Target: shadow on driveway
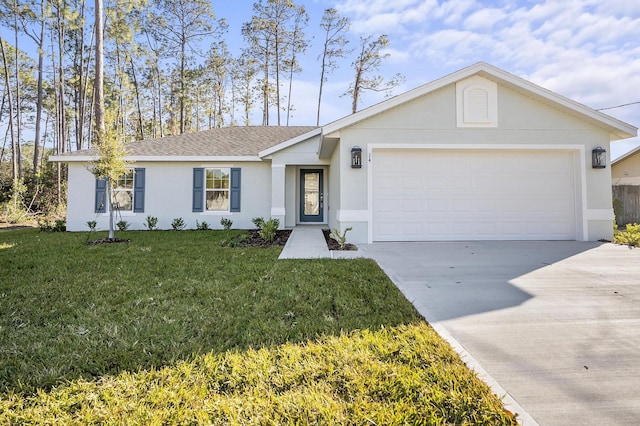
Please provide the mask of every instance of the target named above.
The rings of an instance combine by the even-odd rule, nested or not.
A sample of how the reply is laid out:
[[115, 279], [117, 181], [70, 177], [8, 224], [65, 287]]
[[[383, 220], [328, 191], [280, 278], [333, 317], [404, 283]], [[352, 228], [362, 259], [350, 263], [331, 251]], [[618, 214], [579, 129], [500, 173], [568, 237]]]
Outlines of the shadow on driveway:
[[480, 241], [476, 242], [429, 242], [379, 243], [362, 246], [363, 253], [375, 259], [406, 296], [431, 322], [440, 321], [517, 306], [529, 300], [533, 295], [513, 285], [511, 280], [598, 246], [601, 243], [567, 242], [540, 242], [522, 241], [508, 242]]
[[360, 247], [364, 254], [375, 259], [394, 282], [425, 318], [484, 371], [518, 404], [531, 416], [529, 423], [545, 425], [637, 425], [640, 418], [640, 273], [640, 250], [617, 245], [586, 242], [438, 242], [434, 243], [379, 243]]

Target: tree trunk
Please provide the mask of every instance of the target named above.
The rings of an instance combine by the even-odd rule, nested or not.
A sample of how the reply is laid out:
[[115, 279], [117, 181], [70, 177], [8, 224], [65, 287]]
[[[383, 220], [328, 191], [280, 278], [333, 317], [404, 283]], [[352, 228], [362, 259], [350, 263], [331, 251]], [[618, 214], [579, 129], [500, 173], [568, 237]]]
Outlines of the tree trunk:
[[181, 54], [180, 77], [180, 84], [179, 103], [180, 125], [180, 134], [185, 133], [185, 120], [186, 122], [184, 101], [185, 95], [185, 81], [186, 59], [186, 40], [183, 33], [183, 37], [181, 41]]
[[39, 157], [41, 134], [41, 124], [44, 98], [43, 81], [44, 55], [45, 20], [44, 12], [44, 0], [41, 3], [41, 8], [42, 18], [40, 32], [38, 55], [38, 68], [37, 91], [36, 119], [35, 126], [34, 146], [33, 163], [33, 173], [35, 177], [38, 174], [39, 162]]
[[21, 133], [21, 85], [19, 65], [19, 47], [18, 24], [18, 5], [16, 0], [14, 0], [14, 25], [15, 47], [15, 84], [16, 96], [14, 104], [15, 104], [16, 118], [16, 156], [18, 172], [17, 176], [20, 181], [22, 178], [22, 174]]
[[4, 74], [7, 91], [7, 97], [9, 113], [9, 126], [11, 134], [12, 152], [12, 177], [14, 184], [18, 179], [18, 166], [15, 135], [14, 130], [13, 102], [12, 98], [11, 85], [8, 66], [4, 45], [4, 41], [0, 35], [0, 47], [4, 68]]
[[142, 115], [140, 98], [140, 94], [137, 80], [135, 68], [133, 61], [133, 57], [130, 55], [130, 62], [133, 80], [137, 108], [138, 116], [138, 127], [137, 136], [139, 140], [143, 140], [144, 138], [143, 122]]

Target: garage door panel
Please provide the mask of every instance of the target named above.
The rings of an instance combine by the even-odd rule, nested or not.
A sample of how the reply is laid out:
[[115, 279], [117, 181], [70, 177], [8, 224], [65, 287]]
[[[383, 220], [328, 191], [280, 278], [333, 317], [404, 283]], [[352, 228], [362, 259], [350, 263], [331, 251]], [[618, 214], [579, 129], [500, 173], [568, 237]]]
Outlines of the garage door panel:
[[395, 241], [499, 239], [575, 239], [576, 225], [573, 153], [569, 151], [499, 151], [382, 150], [373, 152], [373, 239], [379, 241]]

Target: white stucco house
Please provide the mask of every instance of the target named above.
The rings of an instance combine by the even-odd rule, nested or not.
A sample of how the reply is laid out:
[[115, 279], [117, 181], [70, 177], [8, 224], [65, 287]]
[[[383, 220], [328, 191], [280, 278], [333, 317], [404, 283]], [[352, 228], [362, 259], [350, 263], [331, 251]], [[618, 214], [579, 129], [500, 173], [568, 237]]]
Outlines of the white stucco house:
[[[321, 127], [231, 127], [132, 143], [127, 147], [132, 170], [119, 184], [119, 214], [135, 229], [142, 229], [146, 216], [158, 216], [160, 228], [168, 229], [173, 219], [181, 216], [190, 228], [203, 221], [218, 228], [221, 217], [232, 219], [234, 228], [253, 228], [252, 217], [279, 218], [282, 228], [314, 223], [341, 229], [352, 227], [349, 242], [468, 240], [587, 240], [612, 239], [612, 213], [611, 168], [607, 158], [605, 168], [592, 167], [592, 150], [599, 146], [608, 152], [612, 141], [636, 136], [636, 128], [485, 63], [478, 63]], [[90, 151], [77, 151], [51, 158], [69, 166], [67, 229], [73, 231], [87, 230], [86, 221], [95, 219], [103, 230], [107, 225], [103, 189], [87, 168], [93, 156]]]

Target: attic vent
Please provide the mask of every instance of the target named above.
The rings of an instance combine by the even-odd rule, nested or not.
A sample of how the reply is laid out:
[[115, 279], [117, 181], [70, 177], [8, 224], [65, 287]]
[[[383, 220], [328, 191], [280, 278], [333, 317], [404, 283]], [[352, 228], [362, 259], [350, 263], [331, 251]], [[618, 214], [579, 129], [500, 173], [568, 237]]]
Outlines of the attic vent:
[[465, 123], [486, 123], [490, 122], [488, 108], [488, 94], [486, 90], [479, 88], [471, 88], [466, 91], [464, 102], [464, 119]]
[[474, 76], [456, 83], [457, 119], [457, 127], [497, 127], [497, 84], [480, 76]]

